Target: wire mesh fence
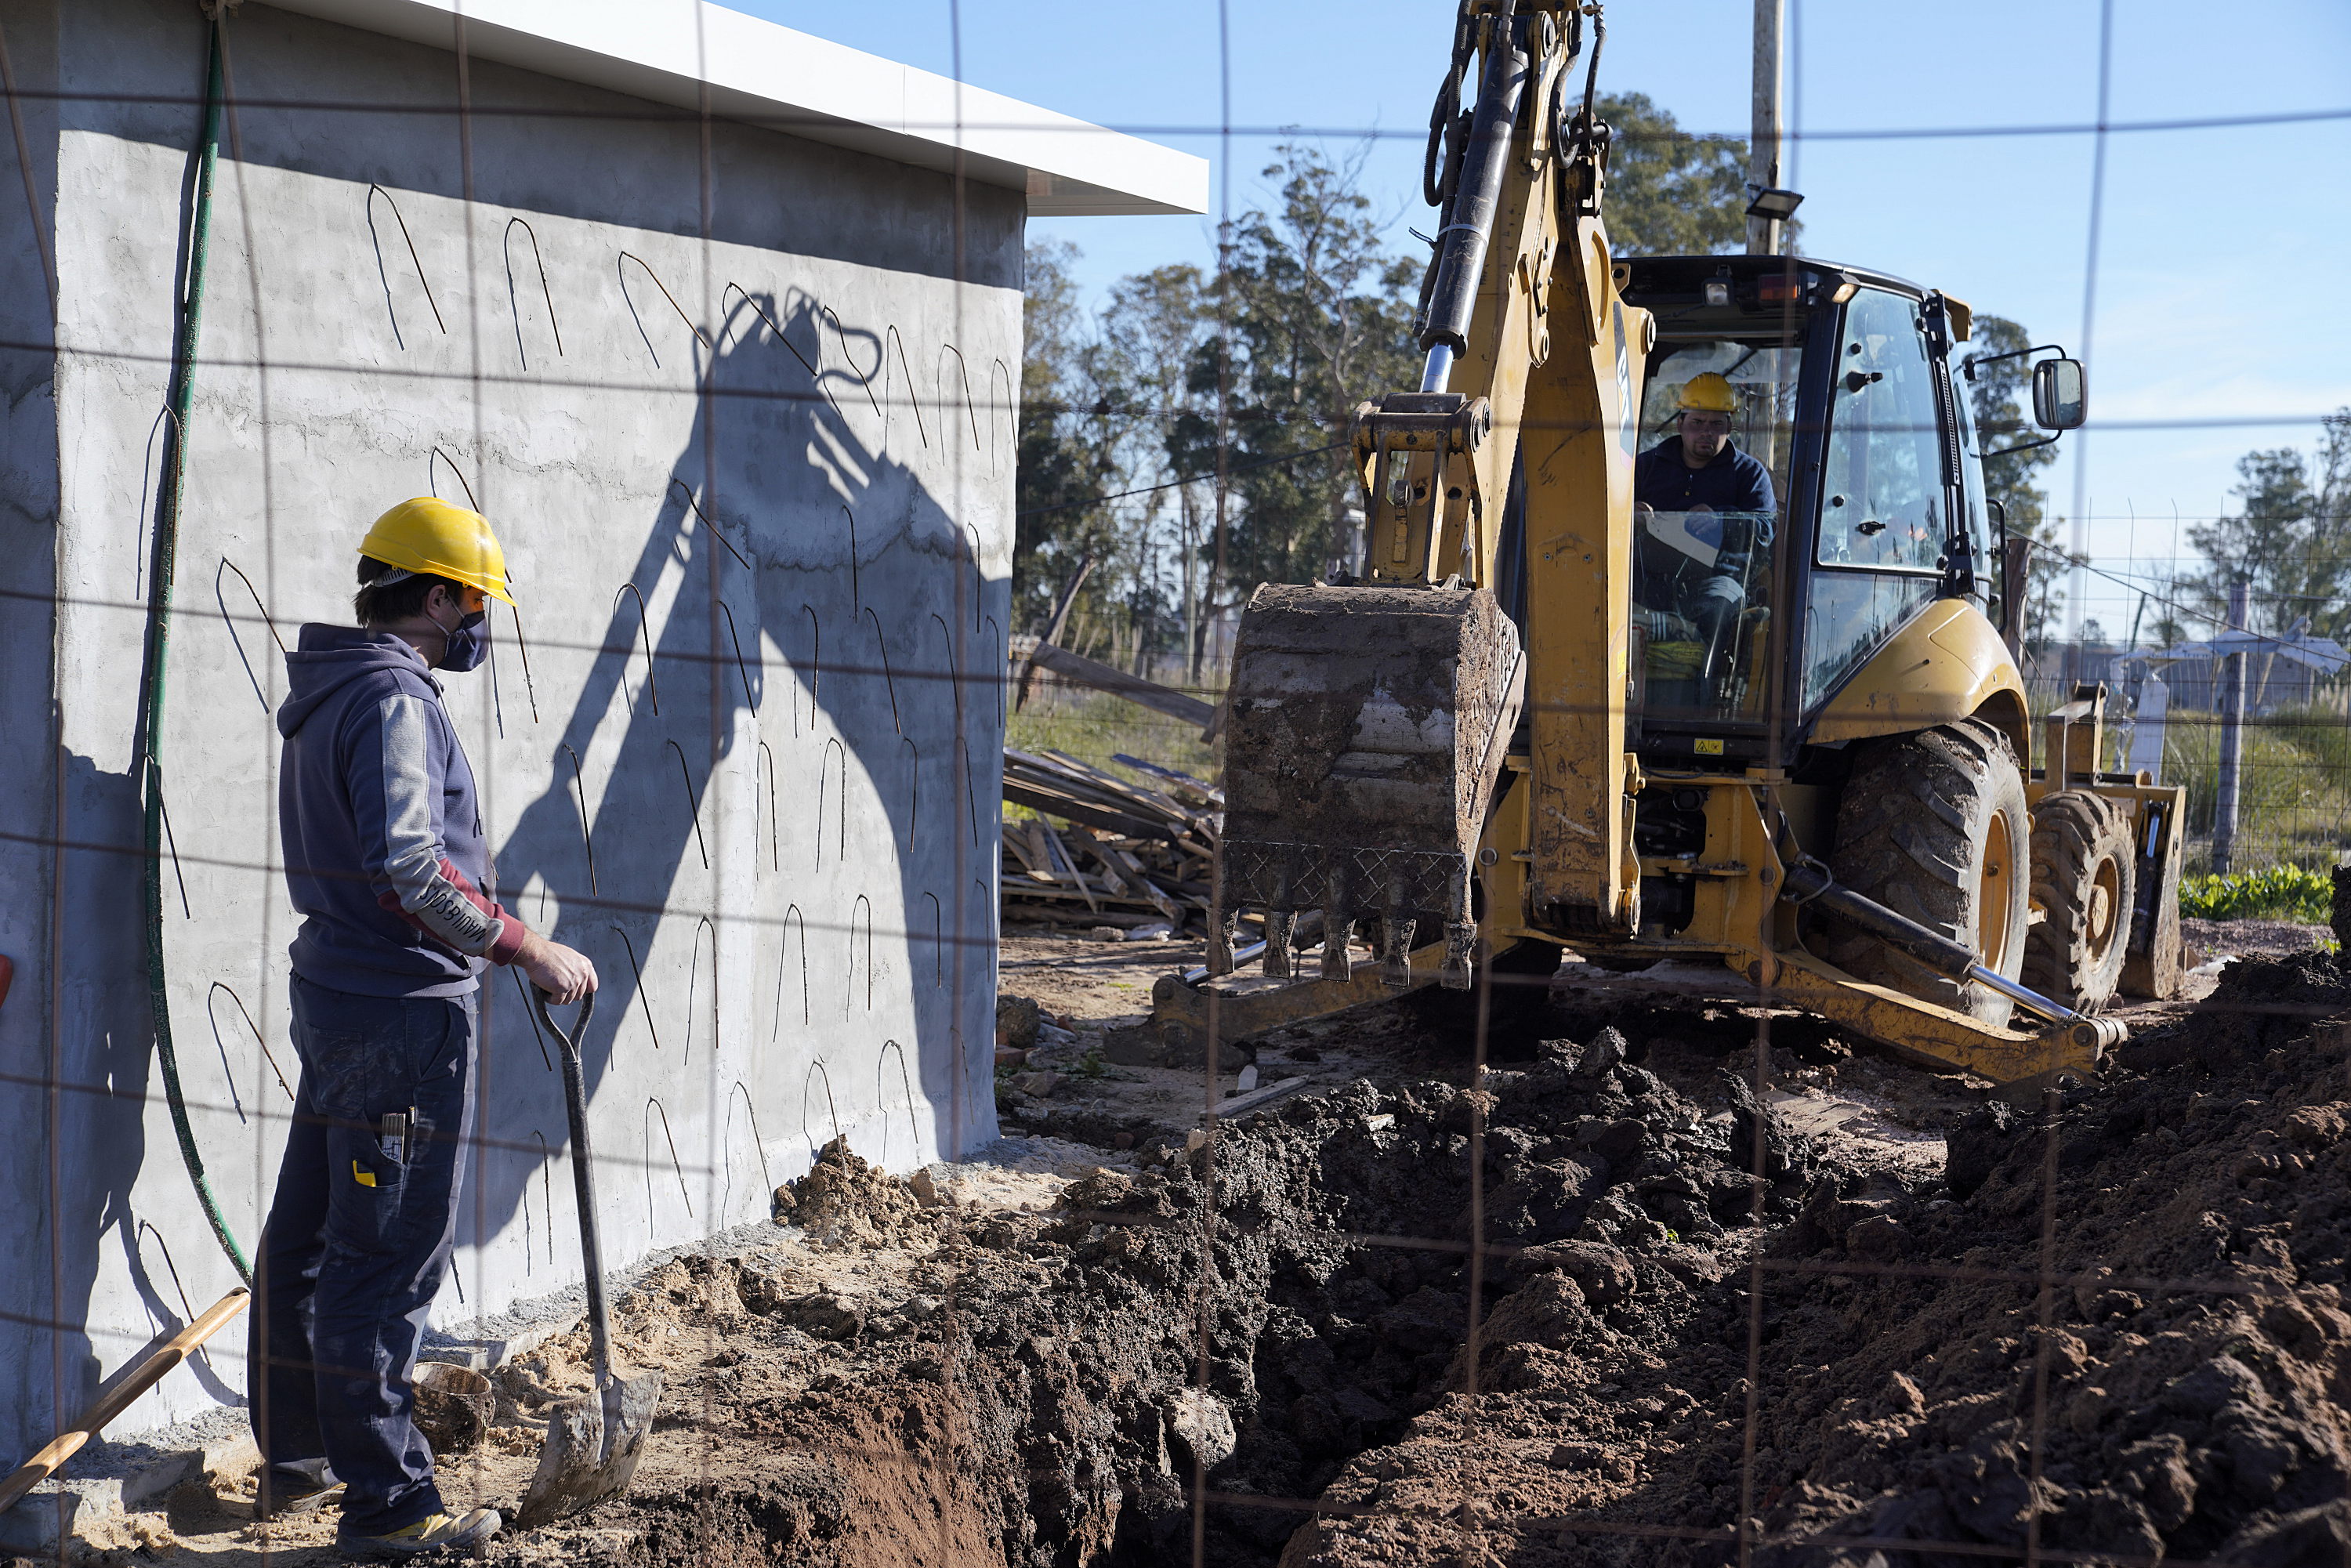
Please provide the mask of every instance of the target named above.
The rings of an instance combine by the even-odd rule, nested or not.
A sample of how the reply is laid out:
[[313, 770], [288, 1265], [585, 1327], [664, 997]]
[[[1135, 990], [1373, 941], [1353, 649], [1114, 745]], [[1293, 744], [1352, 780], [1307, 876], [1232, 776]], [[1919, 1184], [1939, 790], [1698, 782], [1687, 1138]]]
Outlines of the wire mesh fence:
[[[1375, 1563], [2351, 1563], [2351, 1430], [2344, 1388], [2348, 997], [2328, 966], [2292, 957], [2234, 970], [2190, 1022], [2146, 1034], [2106, 1084], [2052, 1083], [2004, 1100], [1951, 1078], [1919, 1091], [1769, 989], [1715, 981], [1696, 998], [1481, 961], [1476, 984], [1387, 1021], [1370, 1078], [1322, 1071], [1330, 1036], [1284, 1035], [1247, 1066], [1283, 1097], [1253, 1100], [1211, 1010], [1180, 1124], [1049, 1109], [1015, 1125], [1086, 1143], [970, 1156], [998, 1115], [1032, 1110], [995, 1072], [1003, 752], [1056, 753], [1148, 786], [1134, 758], [1215, 787], [1218, 754], [1198, 727], [1008, 664], [1019, 201], [953, 167], [920, 191], [860, 190], [931, 225], [922, 287], [866, 296], [854, 267], [896, 268], [888, 235], [778, 250], [754, 233], [798, 197], [740, 172], [774, 150], [703, 92], [698, 113], [571, 99], [470, 55], [463, 16], [407, 60], [418, 102], [301, 91], [305, 32], [258, 9], [215, 23], [217, 87], [70, 81], [13, 18], [0, 37], [27, 215], [7, 272], [11, 378], [42, 382], [59, 465], [16, 504], [65, 541], [6, 584], [26, 668], [51, 669], [12, 763], [23, 969], [5, 1016], [13, 1172], [7, 1375], [25, 1451], [246, 1271], [204, 1229], [251, 1239], [291, 1127], [352, 1128], [297, 1108], [314, 1072], [290, 1040], [274, 791], [288, 637], [348, 591], [345, 484], [451, 493], [515, 524], [523, 596], [475, 689], [452, 695], [512, 908], [595, 955], [607, 995], [593, 1048], [604, 1222], [629, 1270], [621, 1348], [674, 1380], [633, 1503], [496, 1549], [518, 1560]], [[435, 1353], [503, 1363], [500, 1409], [442, 1469], [450, 1496], [512, 1497], [551, 1396], [585, 1383], [555, 1056], [515, 976], [483, 980], [475, 1123], [437, 1132], [468, 1191]], [[2321, 692], [2246, 721], [2238, 863], [2331, 864], [2345, 830], [2344, 710]], [[111, 178], [146, 193], [218, 187], [215, 346], [195, 345], [188, 223], [159, 223], [124, 279], [72, 201]], [[183, 1499], [149, 1556], [261, 1555], [320, 1543], [312, 1525], [244, 1526]], [[654, 164], [663, 199], [625, 224], [559, 178], [590, 140]], [[2184, 706], [2169, 712], [2162, 764], [2206, 833], [2219, 790], [2218, 722]], [[225, 1340], [190, 1363], [167, 1407], [265, 1408]], [[396, 119], [454, 133], [424, 179], [373, 169], [364, 143]], [[1223, 666], [1135, 655], [1130, 672], [1214, 705]], [[169, 1103], [150, 1063], [176, 1024], [184, 1070]], [[195, 1207], [179, 1191], [175, 1144], [224, 1194]], [[72, 114], [156, 117], [74, 142]], [[807, 454], [804, 489], [773, 486], [776, 453]], [[71, 1523], [74, 1494], [47, 1490], [23, 1507]], [[164, 674], [209, 695], [167, 715]], [[306, 224], [338, 236], [325, 263], [300, 252]], [[109, 325], [121, 289], [154, 319]]]

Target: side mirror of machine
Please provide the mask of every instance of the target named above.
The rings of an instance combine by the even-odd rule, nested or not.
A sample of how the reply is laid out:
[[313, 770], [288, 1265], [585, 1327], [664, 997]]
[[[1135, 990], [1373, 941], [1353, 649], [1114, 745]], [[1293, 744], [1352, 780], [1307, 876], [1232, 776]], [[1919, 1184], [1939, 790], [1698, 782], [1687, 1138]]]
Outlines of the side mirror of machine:
[[2041, 428], [2053, 431], [2069, 431], [2080, 428], [2086, 421], [2086, 386], [2084, 368], [2079, 361], [2059, 356], [2034, 364], [2032, 382], [2034, 421]]

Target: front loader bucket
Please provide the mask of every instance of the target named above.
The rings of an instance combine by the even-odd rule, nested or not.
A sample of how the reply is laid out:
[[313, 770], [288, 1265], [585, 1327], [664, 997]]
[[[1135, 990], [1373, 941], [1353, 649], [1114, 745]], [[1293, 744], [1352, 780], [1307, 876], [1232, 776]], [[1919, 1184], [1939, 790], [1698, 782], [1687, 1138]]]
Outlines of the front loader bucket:
[[1266, 973], [1290, 975], [1294, 916], [1306, 909], [1323, 913], [1323, 978], [1348, 978], [1346, 938], [1357, 921], [1376, 921], [1385, 969], [1404, 985], [1416, 929], [1442, 922], [1447, 941], [1445, 984], [1467, 988], [1475, 937], [1469, 896], [1472, 861], [1524, 692], [1520, 633], [1489, 591], [1422, 587], [1265, 587], [1256, 591], [1238, 628], [1227, 705], [1225, 822], [1219, 906], [1212, 915], [1209, 969], [1229, 973], [1237, 919], [1245, 907], [1262, 911], [1267, 922]]

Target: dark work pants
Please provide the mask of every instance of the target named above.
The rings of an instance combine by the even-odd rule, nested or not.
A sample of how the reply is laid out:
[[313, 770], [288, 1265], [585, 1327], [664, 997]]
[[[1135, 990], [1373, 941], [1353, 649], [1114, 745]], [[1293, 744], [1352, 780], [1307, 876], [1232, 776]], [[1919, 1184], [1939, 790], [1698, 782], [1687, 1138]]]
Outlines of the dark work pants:
[[[315, 1471], [322, 1458], [347, 1488], [340, 1531], [345, 1537], [385, 1534], [443, 1511], [429, 1446], [413, 1424], [411, 1375], [425, 1320], [449, 1264], [465, 1143], [473, 1128], [476, 994], [455, 998], [384, 998], [329, 990], [296, 977], [292, 982], [293, 1039], [302, 1064], [294, 1117], [256, 1265], [256, 1303], [250, 1319], [251, 1416], [266, 1464]], [[414, 1113], [406, 1160], [378, 1136], [385, 1113]]]
[[[1735, 635], [1735, 621], [1745, 604], [1745, 596], [1739, 580], [1727, 574], [1710, 574], [1686, 587], [1679, 596], [1678, 611], [1696, 624], [1701, 643], [1711, 646], [1717, 639]], [[1735, 660], [1739, 651], [1729, 641], [1722, 644]]]

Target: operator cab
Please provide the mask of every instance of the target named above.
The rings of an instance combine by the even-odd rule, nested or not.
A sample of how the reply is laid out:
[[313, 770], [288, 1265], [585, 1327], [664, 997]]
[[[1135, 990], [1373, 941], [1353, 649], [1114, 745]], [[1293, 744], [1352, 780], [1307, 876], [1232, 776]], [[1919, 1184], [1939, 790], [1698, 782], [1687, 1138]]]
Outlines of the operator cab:
[[[1974, 432], [1947, 365], [1955, 315], [1964, 331], [1964, 309], [1896, 278], [1802, 257], [1638, 257], [1617, 264], [1625, 298], [1652, 311], [1656, 327], [1638, 417], [1631, 673], [1635, 747], [1659, 768], [1745, 768], [1776, 755], [1792, 763], [1813, 714], [1883, 642], [1935, 599], [1959, 593], [1984, 604], [1995, 573]], [[1693, 404], [1727, 404], [1728, 438], [1708, 474], [1744, 455], [1769, 478], [1744, 507], [1675, 504], [1691, 493], [1687, 433]]]

